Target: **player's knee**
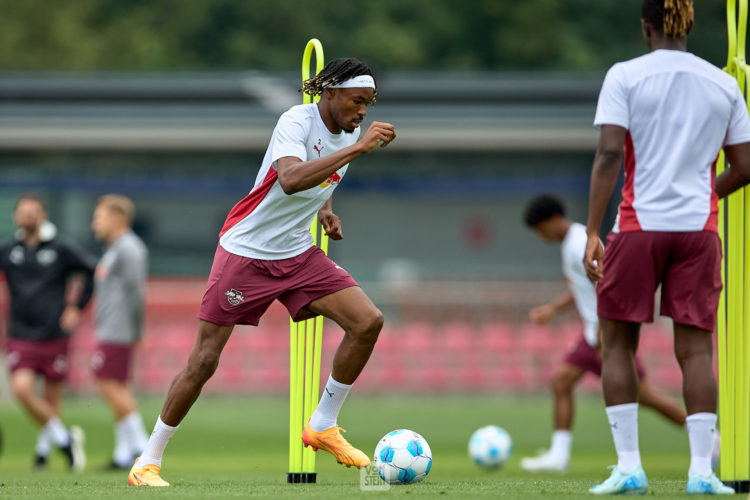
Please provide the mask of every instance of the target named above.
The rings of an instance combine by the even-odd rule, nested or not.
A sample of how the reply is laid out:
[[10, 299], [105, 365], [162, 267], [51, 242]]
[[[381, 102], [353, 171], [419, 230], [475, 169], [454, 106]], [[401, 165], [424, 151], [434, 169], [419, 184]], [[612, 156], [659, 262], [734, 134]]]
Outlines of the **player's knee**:
[[189, 368], [192, 373], [193, 377], [202, 382], [206, 381], [215, 373], [219, 360], [219, 354], [211, 350], [204, 349], [195, 356], [194, 361]]
[[33, 387], [24, 380], [12, 380], [11, 385], [11, 390], [14, 398], [20, 401], [24, 401], [31, 397], [33, 393]]
[[705, 362], [712, 362], [712, 354], [711, 350], [707, 349], [702, 345], [697, 345], [684, 342], [679, 343], [675, 341], [674, 350], [675, 355], [680, 365], [683, 365], [690, 360], [701, 360]]
[[374, 310], [361, 318], [352, 332], [356, 337], [362, 341], [370, 343], [375, 343], [382, 328], [384, 323], [384, 317], [380, 310], [374, 308]]
[[572, 385], [568, 377], [560, 373], [556, 374], [551, 383], [551, 387], [552, 391], [556, 394], [566, 394], [572, 391]]

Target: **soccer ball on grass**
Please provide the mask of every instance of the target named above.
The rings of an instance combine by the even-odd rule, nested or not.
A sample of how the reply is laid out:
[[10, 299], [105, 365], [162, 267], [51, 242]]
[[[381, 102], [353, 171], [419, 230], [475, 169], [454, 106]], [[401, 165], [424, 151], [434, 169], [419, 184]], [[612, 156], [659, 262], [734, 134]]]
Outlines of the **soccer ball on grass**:
[[430, 470], [432, 462], [432, 453], [427, 441], [419, 434], [413, 431], [405, 429], [399, 429], [388, 433], [379, 441], [374, 454], [374, 463], [380, 477], [389, 484], [408, 484], [418, 482], [425, 478]]
[[513, 445], [510, 435], [503, 429], [497, 426], [492, 425], [488, 425], [477, 430], [473, 433], [469, 441], [469, 454], [472, 460], [478, 465], [482, 467], [489, 468], [499, 467], [506, 462], [512, 453]]

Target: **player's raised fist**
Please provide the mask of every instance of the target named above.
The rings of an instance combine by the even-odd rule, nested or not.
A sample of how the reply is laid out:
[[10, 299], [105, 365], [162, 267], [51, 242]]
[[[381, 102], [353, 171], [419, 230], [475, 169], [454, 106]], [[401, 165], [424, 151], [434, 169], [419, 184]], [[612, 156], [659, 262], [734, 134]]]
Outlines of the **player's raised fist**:
[[364, 150], [365, 154], [370, 152], [378, 146], [385, 147], [396, 138], [396, 132], [394, 126], [390, 123], [374, 121], [376, 122], [372, 122], [364, 136], [359, 141]]

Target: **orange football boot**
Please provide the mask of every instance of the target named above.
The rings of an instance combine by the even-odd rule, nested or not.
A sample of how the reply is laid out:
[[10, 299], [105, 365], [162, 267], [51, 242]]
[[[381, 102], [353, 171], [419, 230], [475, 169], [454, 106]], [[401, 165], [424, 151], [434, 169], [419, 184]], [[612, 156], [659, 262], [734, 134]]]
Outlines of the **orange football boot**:
[[313, 430], [310, 426], [308, 421], [304, 428], [302, 435], [302, 439], [305, 447], [312, 446], [314, 451], [321, 449], [334, 455], [339, 463], [346, 465], [348, 467], [355, 466], [359, 468], [366, 466], [370, 464], [370, 460], [366, 454], [352, 446], [341, 434], [341, 432], [346, 432], [342, 427], [335, 426], [320, 432]]
[[136, 468], [137, 460], [136, 461], [128, 474], [128, 485], [133, 486], [167, 487], [171, 484], [162, 479], [159, 474], [160, 472], [160, 467], [154, 464], [148, 464], [142, 467]]

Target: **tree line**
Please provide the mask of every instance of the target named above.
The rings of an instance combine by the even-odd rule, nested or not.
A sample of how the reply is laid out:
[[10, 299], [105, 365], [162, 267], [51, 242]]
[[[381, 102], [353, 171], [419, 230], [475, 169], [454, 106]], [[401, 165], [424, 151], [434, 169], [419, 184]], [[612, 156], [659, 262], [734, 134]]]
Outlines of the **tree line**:
[[[380, 70], [603, 70], [616, 61], [630, 58], [645, 52], [639, 25], [641, 0], [382, 0], [378, 2], [353, 1], [239, 0], [0, 0], [0, 68], [7, 70], [211, 70], [259, 69], [286, 70], [298, 68], [302, 46], [313, 36], [322, 40], [327, 58], [354, 55]], [[690, 39], [690, 50], [720, 66], [726, 62], [726, 5], [722, 0], [695, 1], [696, 24]]]

